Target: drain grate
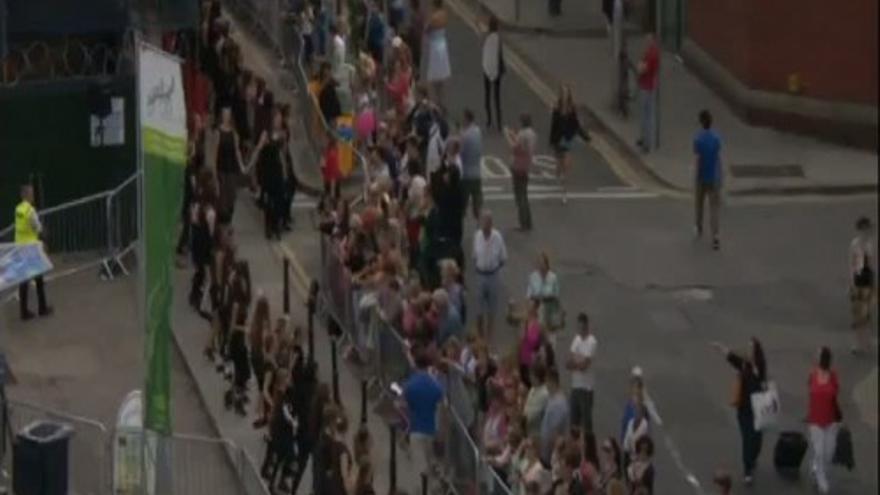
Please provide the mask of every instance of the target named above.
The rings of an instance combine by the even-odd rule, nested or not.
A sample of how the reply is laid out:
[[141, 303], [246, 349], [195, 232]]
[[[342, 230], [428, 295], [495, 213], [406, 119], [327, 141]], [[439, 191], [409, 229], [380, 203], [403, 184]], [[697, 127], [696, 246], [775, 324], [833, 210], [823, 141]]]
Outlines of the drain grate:
[[733, 176], [739, 178], [803, 178], [804, 174], [802, 166], [795, 164], [779, 164], [775, 165], [757, 164], [731, 164], [730, 171]]

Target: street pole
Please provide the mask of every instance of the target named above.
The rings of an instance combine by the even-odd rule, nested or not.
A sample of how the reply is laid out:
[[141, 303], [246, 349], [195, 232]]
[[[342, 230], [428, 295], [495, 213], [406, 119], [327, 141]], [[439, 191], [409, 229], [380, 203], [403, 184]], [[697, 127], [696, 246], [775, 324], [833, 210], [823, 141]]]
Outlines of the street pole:
[[290, 282], [289, 278], [290, 266], [290, 260], [285, 256], [283, 260], [283, 311], [285, 315], [290, 315]]
[[660, 103], [661, 77], [663, 65], [662, 60], [662, 5], [663, 0], [655, 0], [655, 37], [658, 42], [659, 53], [658, 62], [657, 83], [655, 89], [654, 116], [654, 145], [655, 149], [659, 149], [660, 145], [660, 117], [661, 107]]

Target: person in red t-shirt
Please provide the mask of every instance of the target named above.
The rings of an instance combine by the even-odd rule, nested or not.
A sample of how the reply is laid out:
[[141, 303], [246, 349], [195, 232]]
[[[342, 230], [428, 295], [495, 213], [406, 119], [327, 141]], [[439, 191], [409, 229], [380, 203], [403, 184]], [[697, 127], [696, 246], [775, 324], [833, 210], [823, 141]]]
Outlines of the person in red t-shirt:
[[820, 493], [828, 493], [829, 489], [828, 472], [836, 445], [837, 431], [841, 416], [837, 399], [839, 385], [836, 373], [831, 367], [831, 352], [828, 347], [822, 346], [819, 352], [818, 366], [810, 373], [808, 381], [809, 397], [807, 421], [809, 426], [810, 441], [813, 453], [811, 470], [817, 487]]
[[654, 34], [650, 32], [647, 35], [647, 46], [641, 60], [638, 64], [637, 68], [640, 93], [641, 121], [641, 134], [637, 144], [643, 152], [648, 153], [654, 146], [654, 141], [656, 130], [655, 114], [656, 110], [656, 91], [658, 78], [660, 58], [659, 48]]
[[340, 181], [342, 177], [340, 168], [338, 147], [336, 137], [330, 134], [324, 153], [323, 162], [321, 168], [324, 184], [325, 193], [334, 198], [339, 198], [340, 192]]

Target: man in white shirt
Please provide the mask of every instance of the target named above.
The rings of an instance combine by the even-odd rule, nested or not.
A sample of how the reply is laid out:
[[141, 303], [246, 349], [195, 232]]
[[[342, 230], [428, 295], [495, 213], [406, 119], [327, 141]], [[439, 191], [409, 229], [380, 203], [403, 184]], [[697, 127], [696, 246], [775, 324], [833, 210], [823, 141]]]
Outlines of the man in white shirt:
[[595, 375], [593, 369], [593, 363], [598, 343], [596, 337], [590, 332], [589, 319], [586, 313], [580, 313], [578, 317], [579, 331], [572, 341], [567, 367], [571, 372], [571, 424], [575, 426], [581, 426], [583, 433], [593, 433], [592, 413], [594, 398]]
[[491, 342], [491, 335], [494, 323], [494, 316], [497, 308], [500, 270], [507, 261], [507, 252], [505, 242], [499, 231], [493, 228], [493, 220], [491, 212], [483, 211], [481, 218], [481, 228], [474, 234], [473, 256], [475, 270], [477, 274], [477, 288], [478, 306], [477, 311], [479, 331], [486, 337], [487, 342]]

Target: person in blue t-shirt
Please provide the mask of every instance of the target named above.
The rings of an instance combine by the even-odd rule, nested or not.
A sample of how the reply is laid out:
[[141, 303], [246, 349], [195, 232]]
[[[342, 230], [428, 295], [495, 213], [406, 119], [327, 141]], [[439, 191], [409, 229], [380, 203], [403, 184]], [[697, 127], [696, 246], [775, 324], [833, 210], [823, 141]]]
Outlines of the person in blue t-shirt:
[[[427, 353], [421, 349], [414, 349], [414, 358], [416, 370], [406, 381], [403, 386], [402, 393], [406, 406], [409, 423], [410, 442], [414, 464], [419, 473], [427, 475], [429, 486], [435, 469], [436, 461], [434, 453], [434, 439], [437, 432], [437, 409], [444, 396], [444, 390], [436, 378], [429, 373], [428, 368], [430, 361]], [[419, 485], [413, 488], [419, 489], [422, 485], [419, 479]]]
[[694, 140], [694, 150], [696, 158], [695, 211], [695, 225], [697, 237], [701, 237], [703, 230], [703, 214], [705, 201], [708, 196], [710, 211], [710, 223], [713, 239], [713, 249], [718, 250], [720, 246], [719, 229], [719, 216], [722, 179], [723, 174], [720, 155], [721, 147], [721, 140], [717, 133], [712, 129], [712, 116], [708, 110], [702, 110], [699, 114], [699, 121], [702, 128], [697, 134]]

